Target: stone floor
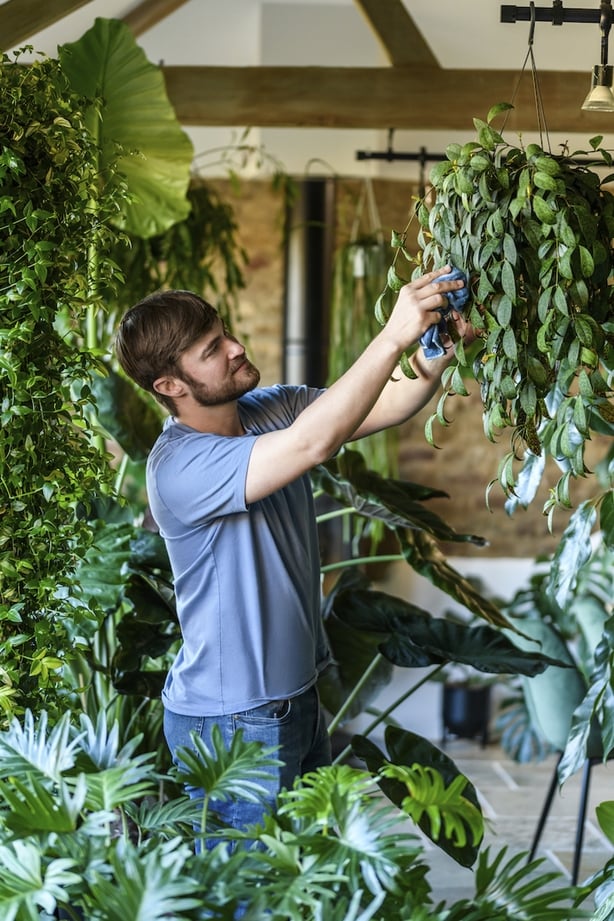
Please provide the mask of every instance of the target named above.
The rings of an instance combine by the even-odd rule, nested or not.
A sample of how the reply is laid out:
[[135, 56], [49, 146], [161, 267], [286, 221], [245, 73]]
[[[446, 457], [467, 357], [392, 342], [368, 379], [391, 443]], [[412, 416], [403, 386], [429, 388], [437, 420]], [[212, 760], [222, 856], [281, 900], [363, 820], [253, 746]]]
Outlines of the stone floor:
[[[476, 788], [488, 826], [484, 844], [490, 843], [494, 852], [507, 845], [509, 854], [530, 850], [537, 823], [556, 762], [556, 755], [540, 763], [516, 764], [495, 744], [483, 748], [476, 742], [452, 738], [444, 750], [469, 778]], [[571, 877], [581, 781], [581, 772], [568, 780], [560, 792], [556, 792], [536, 856], [545, 858], [540, 870], [546, 872], [556, 870], [565, 875], [556, 882], [557, 887], [568, 883]], [[614, 853], [614, 848], [601, 831], [595, 817], [595, 807], [605, 800], [614, 800], [614, 761], [592, 767], [589, 797], [579, 877], [580, 883], [595, 871], [601, 868]], [[473, 871], [461, 867], [425, 838], [426, 858], [431, 869], [429, 876], [435, 901], [444, 900], [449, 903], [474, 895]]]

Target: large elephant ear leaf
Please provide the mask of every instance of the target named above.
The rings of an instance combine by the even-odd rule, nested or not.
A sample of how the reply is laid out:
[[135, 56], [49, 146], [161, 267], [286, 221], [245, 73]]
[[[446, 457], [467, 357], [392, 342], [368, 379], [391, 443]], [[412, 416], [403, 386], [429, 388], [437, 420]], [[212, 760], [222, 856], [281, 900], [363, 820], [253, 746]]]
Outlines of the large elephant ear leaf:
[[92, 110], [93, 131], [100, 140], [100, 173], [104, 174], [108, 165], [113, 162], [127, 184], [128, 200], [118, 216], [117, 225], [133, 234], [145, 238], [161, 233], [177, 222], [186, 218], [190, 209], [187, 194], [194, 146], [179, 124], [167, 94], [161, 69], [149, 61], [126, 25], [118, 20], [97, 18], [94, 25], [78, 41], [65, 44], [58, 49], [60, 63], [75, 92], [99, 103]]

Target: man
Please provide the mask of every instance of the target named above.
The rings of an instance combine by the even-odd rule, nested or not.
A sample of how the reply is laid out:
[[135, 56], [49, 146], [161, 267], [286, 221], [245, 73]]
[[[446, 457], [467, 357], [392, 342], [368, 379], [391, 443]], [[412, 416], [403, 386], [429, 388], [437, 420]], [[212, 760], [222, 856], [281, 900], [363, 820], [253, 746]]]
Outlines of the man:
[[[160, 401], [171, 413], [147, 463], [147, 489], [152, 514], [166, 543], [172, 568], [183, 644], [171, 668], [163, 692], [165, 736], [172, 752], [191, 743], [191, 731], [197, 732], [209, 746], [211, 727], [217, 723], [227, 745], [238, 727], [247, 739], [278, 747], [282, 767], [272, 772], [268, 790], [271, 805], [281, 787], [291, 787], [296, 777], [330, 762], [330, 746], [317, 695], [316, 680], [330, 659], [320, 617], [320, 565], [316, 525], [308, 470], [332, 457], [344, 443], [407, 420], [432, 398], [451, 353], [427, 362], [419, 349], [411, 359], [418, 378], [410, 380], [396, 368], [402, 353], [425, 333], [448, 305], [446, 294], [463, 288], [463, 280], [438, 280], [451, 271], [449, 266], [403, 286], [387, 324], [342, 377], [324, 391], [293, 385], [258, 388], [259, 372], [247, 358], [244, 347], [226, 331], [214, 308], [190, 292], [168, 291], [149, 296], [126, 313], [117, 332], [116, 353], [125, 372]], [[262, 818], [262, 807], [244, 801], [219, 805], [220, 818], [230, 826], [243, 827]], [[465, 332], [462, 317], [452, 314], [460, 333]]]

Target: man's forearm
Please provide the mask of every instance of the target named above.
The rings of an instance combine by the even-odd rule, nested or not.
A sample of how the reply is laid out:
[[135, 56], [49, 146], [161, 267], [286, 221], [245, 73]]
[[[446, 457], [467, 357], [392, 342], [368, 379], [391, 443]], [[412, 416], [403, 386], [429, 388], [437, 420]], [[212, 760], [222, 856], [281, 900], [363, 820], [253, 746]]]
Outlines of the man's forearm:
[[440, 386], [441, 376], [453, 357], [453, 348], [440, 358], [426, 360], [420, 348], [410, 357], [410, 363], [417, 376], [413, 379], [406, 376], [400, 367], [396, 368], [370, 413], [354, 435], [356, 439], [377, 431], [401, 424], [419, 412], [432, 398]]

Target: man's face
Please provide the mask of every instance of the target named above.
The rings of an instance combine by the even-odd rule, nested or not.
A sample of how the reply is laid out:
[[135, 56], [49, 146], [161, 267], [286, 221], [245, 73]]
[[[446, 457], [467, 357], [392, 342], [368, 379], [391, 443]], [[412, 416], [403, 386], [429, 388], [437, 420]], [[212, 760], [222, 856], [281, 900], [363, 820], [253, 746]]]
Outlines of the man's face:
[[228, 334], [221, 320], [217, 319], [211, 330], [207, 333], [192, 346], [182, 353], [178, 364], [182, 373], [182, 380], [189, 385], [193, 397], [200, 405], [207, 406], [219, 405], [235, 400], [256, 387], [260, 379], [260, 371], [247, 359], [244, 347], [233, 337]]

